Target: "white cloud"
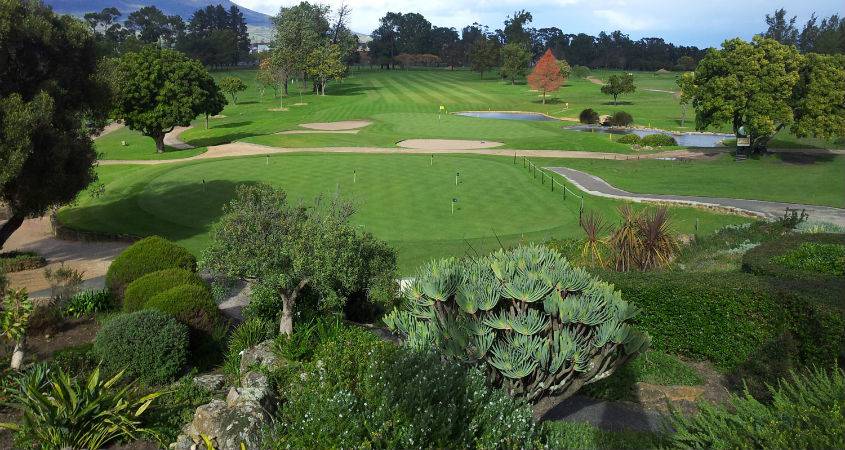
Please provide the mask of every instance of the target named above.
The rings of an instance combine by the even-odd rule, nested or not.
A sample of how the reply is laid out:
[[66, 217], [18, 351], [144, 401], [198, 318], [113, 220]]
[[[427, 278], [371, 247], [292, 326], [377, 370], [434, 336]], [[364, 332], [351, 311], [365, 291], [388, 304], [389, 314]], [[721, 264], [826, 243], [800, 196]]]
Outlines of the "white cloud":
[[593, 13], [596, 16], [605, 20], [609, 28], [607, 29], [615, 29], [635, 31], [640, 31], [654, 29], [656, 22], [654, 19], [638, 17], [634, 17], [628, 14], [613, 10], [594, 10]]

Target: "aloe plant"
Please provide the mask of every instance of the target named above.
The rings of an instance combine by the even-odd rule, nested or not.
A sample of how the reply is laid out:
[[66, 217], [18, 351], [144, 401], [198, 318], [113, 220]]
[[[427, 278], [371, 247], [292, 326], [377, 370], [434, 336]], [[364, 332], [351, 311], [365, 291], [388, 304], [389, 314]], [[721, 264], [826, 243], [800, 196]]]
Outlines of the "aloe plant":
[[539, 246], [522, 246], [510, 251], [500, 251], [479, 259], [450, 259], [434, 261], [423, 267], [405, 294], [405, 303], [385, 317], [388, 327], [403, 336], [405, 345], [417, 349], [436, 349], [446, 358], [477, 365], [485, 370], [492, 385], [504, 387], [510, 394], [535, 401], [550, 395], [569, 397], [585, 384], [605, 378], [630, 359], [647, 348], [650, 341], [648, 335], [635, 329], [631, 322], [639, 310], [621, 298], [621, 292], [572, 265], [557, 252]]

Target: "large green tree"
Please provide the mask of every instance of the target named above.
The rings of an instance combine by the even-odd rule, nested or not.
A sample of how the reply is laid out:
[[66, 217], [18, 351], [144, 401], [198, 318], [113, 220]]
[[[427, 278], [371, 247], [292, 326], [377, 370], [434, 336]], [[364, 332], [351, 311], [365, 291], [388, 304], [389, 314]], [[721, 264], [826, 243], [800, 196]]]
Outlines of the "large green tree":
[[845, 134], [845, 59], [840, 55], [800, 55], [795, 47], [781, 44], [774, 40], [757, 36], [750, 43], [737, 38], [724, 42], [720, 50], [712, 49], [699, 64], [695, 72], [684, 74], [679, 81], [683, 102], [692, 104], [696, 112], [696, 127], [701, 130], [712, 126], [729, 125], [736, 132], [742, 125], [751, 138], [753, 151], [765, 150], [768, 141], [776, 132], [787, 127], [798, 137], [810, 136], [828, 138]]
[[98, 74], [97, 53], [94, 36], [83, 23], [69, 16], [58, 16], [40, 2], [25, 0], [5, 0], [0, 3], [0, 162], [0, 203], [4, 203], [10, 211], [10, 217], [0, 228], [0, 248], [26, 218], [38, 216], [50, 209], [70, 201], [96, 178], [92, 167], [97, 158], [90, 135], [98, 131], [104, 123], [109, 89]]
[[502, 64], [501, 71], [504, 78], [510, 79], [511, 83], [515, 85], [515, 80], [526, 75], [528, 67], [531, 61], [531, 53], [525, 45], [518, 43], [508, 43], [501, 48], [501, 60]]
[[629, 73], [619, 75], [615, 74], [610, 76], [607, 83], [601, 87], [601, 92], [607, 95], [611, 95], [613, 98], [613, 104], [616, 105], [617, 103], [618, 96], [625, 93], [632, 93], [636, 91], [633, 75]]
[[200, 62], [189, 58], [177, 51], [150, 46], [138, 52], [127, 53], [121, 57], [117, 65], [117, 76], [114, 84], [113, 117], [124, 122], [131, 129], [136, 130], [153, 139], [159, 153], [164, 151], [164, 136], [176, 126], [188, 126], [193, 119], [208, 112], [212, 98], [218, 94], [210, 88], [215, 82]]
[[354, 211], [351, 205], [340, 200], [324, 201], [318, 199], [314, 206], [289, 203], [284, 191], [261, 184], [238, 186], [236, 199], [224, 208], [224, 215], [211, 231], [211, 242], [202, 255], [200, 266], [216, 275], [250, 280], [272, 290], [281, 298], [282, 310], [278, 331], [283, 334], [292, 334], [295, 310], [307, 290], [318, 295], [318, 309], [330, 311], [342, 310], [350, 296], [359, 292], [379, 293], [388, 297], [394, 295], [395, 256], [385, 245], [366, 234], [360, 235], [349, 219]]
[[343, 61], [343, 57], [341, 47], [335, 43], [315, 49], [309, 56], [307, 62], [307, 67], [308, 73], [314, 80], [320, 95], [325, 95], [325, 89], [329, 80], [342, 78], [346, 70], [346, 66]]
[[[292, 65], [293, 69], [302, 74], [303, 88], [307, 80], [306, 74], [308, 56], [314, 51], [326, 43], [330, 29], [328, 18], [329, 7], [301, 1], [298, 5], [281, 8], [280, 12], [274, 19], [276, 33], [272, 51], [279, 54], [279, 58]], [[284, 88], [287, 95], [287, 81]]]
[[485, 72], [490, 70], [499, 64], [499, 46], [494, 40], [482, 35], [472, 45], [469, 56], [472, 70], [480, 73], [482, 79]]

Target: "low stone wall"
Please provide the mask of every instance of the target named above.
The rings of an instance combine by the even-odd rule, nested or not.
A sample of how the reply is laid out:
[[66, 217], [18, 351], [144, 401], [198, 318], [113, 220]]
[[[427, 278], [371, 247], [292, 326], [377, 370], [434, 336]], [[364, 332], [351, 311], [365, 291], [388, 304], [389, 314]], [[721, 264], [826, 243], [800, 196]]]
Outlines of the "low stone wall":
[[125, 242], [132, 243], [142, 238], [135, 235], [86, 231], [78, 230], [68, 227], [60, 222], [57, 218], [55, 214], [50, 216], [52, 232], [57, 239], [71, 241], [93, 242], [102, 241], [110, 241]]

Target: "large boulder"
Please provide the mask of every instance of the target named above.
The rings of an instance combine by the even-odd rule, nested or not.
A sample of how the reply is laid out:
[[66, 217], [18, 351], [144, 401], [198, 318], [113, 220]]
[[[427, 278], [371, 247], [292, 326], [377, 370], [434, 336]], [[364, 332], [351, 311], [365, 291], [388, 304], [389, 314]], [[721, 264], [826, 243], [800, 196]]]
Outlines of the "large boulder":
[[241, 373], [246, 373], [254, 366], [269, 368], [273, 368], [280, 364], [279, 359], [272, 350], [273, 340], [267, 340], [243, 351], [241, 356], [240, 367]]

